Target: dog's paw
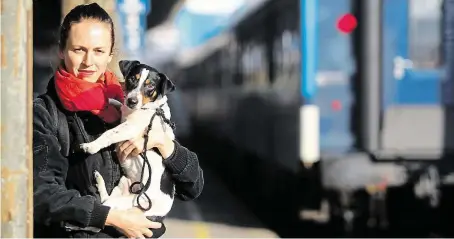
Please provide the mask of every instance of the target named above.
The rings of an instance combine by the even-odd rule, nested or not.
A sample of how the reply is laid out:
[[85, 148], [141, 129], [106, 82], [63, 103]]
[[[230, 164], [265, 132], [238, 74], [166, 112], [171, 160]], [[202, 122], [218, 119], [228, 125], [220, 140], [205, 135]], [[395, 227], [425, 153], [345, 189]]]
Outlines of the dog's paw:
[[94, 154], [98, 152], [100, 149], [100, 148], [97, 144], [91, 143], [84, 143], [80, 145], [80, 148], [85, 152], [90, 154]]
[[96, 186], [98, 190], [101, 202], [102, 203], [103, 203], [109, 198], [109, 194], [107, 192], [106, 185], [105, 187], [105, 182], [102, 176], [99, 172], [95, 170], [94, 173], [94, 177], [96, 181]]
[[96, 180], [97, 180], [103, 177], [101, 175], [97, 170], [94, 170], [94, 176]]
[[94, 177], [96, 181], [96, 185], [99, 190], [101, 188], [99, 187], [104, 188], [105, 188], [105, 183], [102, 176], [99, 172], [95, 170], [94, 173]]

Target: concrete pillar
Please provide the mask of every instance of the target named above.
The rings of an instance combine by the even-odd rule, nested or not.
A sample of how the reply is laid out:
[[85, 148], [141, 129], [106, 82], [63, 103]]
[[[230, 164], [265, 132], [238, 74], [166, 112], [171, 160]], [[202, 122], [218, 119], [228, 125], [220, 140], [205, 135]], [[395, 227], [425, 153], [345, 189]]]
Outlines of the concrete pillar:
[[33, 37], [33, 15], [32, 0], [18, 0], [12, 1], [2, 0], [0, 6], [0, 78], [0, 110], [1, 114], [0, 127], [1, 195], [1, 221], [0, 234], [2, 238], [33, 238], [33, 188], [32, 133], [33, 57], [32, 45]]

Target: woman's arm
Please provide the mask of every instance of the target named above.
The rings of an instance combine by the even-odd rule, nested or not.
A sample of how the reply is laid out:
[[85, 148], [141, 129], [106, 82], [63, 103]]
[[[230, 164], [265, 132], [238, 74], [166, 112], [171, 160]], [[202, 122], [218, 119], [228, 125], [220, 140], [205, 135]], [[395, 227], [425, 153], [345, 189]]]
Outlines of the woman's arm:
[[68, 169], [68, 160], [60, 152], [60, 145], [56, 136], [55, 123], [46, 108], [44, 103], [41, 99], [37, 99], [34, 103], [33, 108], [33, 152], [34, 174], [34, 221], [41, 224], [48, 225], [52, 223], [68, 223], [82, 227], [92, 227], [102, 229], [106, 221], [110, 208], [102, 205], [91, 196], [81, 196], [79, 192], [75, 190], [68, 190], [65, 186], [65, 181]]
[[164, 159], [163, 163], [169, 170], [171, 172], [176, 184], [176, 195], [182, 200], [192, 200], [198, 197], [202, 192], [204, 184], [203, 171], [200, 166], [197, 155], [180, 144], [176, 141], [171, 140], [166, 137], [156, 146], [160, 152]]
[[[157, 148], [163, 158], [163, 162], [166, 167], [171, 173], [175, 181], [176, 187], [176, 195], [182, 200], [191, 200], [197, 198], [202, 192], [204, 184], [203, 171], [200, 166], [197, 155], [193, 152], [182, 146], [178, 142], [171, 139], [168, 134], [162, 131], [154, 131], [147, 134], [148, 136], [147, 149]], [[122, 142], [117, 145], [117, 152], [119, 160], [122, 164], [130, 156], [137, 156], [144, 149], [144, 136], [141, 135], [134, 139]]]

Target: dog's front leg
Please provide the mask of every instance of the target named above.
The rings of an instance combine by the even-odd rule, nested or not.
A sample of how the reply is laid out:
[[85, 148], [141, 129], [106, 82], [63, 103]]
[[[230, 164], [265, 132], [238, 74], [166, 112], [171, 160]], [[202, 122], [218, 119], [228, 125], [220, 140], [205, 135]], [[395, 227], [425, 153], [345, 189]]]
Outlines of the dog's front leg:
[[99, 194], [100, 194], [101, 203], [104, 203], [109, 197], [109, 195], [106, 188], [105, 183], [105, 182], [102, 176], [99, 172], [95, 170], [94, 172], [94, 176], [97, 183], [96, 185], [98, 189]]
[[86, 152], [93, 154], [97, 152], [101, 149], [116, 143], [131, 139], [135, 137], [144, 132], [146, 125], [140, 125], [141, 121], [127, 121], [114, 128], [109, 130], [104, 133], [98, 138], [92, 142], [88, 143], [81, 144], [81, 148]]

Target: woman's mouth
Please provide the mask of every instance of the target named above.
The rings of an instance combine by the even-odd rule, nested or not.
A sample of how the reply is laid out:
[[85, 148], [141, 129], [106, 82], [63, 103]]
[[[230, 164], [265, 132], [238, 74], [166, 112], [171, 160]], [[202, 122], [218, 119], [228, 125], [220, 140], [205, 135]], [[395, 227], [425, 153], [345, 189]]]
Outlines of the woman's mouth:
[[78, 72], [78, 76], [83, 77], [85, 77], [93, 75], [96, 71], [80, 70]]

